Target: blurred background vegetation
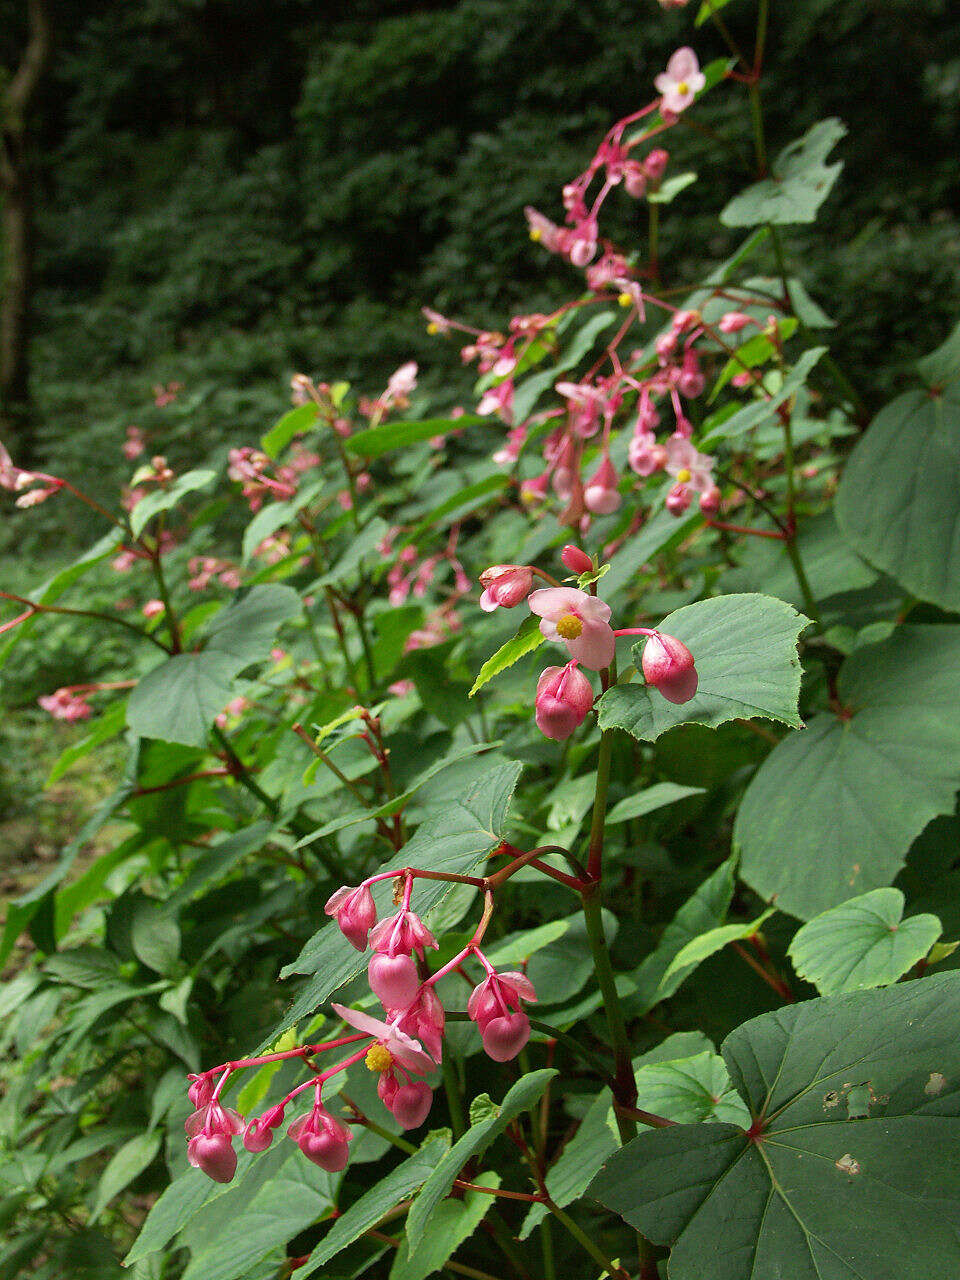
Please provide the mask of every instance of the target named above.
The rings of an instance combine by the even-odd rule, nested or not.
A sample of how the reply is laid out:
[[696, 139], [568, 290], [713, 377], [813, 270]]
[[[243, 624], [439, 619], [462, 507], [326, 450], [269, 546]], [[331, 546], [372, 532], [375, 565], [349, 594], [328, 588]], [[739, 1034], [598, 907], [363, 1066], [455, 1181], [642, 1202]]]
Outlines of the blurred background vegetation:
[[[559, 188], [581, 168], [608, 123], [650, 99], [653, 78], [678, 43], [693, 42], [703, 62], [725, 51], [711, 26], [692, 31], [693, 8], [665, 13], [654, 0], [109, 0], [46, 0], [52, 35], [50, 60], [28, 120], [37, 234], [27, 427], [35, 433], [37, 460], [111, 497], [130, 470], [119, 450], [126, 426], [137, 423], [176, 466], [206, 456], [219, 466], [229, 445], [254, 442], [287, 403], [289, 374], [297, 370], [376, 388], [398, 363], [413, 357], [441, 406], [467, 399], [470, 385], [454, 345], [427, 338], [418, 309], [425, 304], [498, 328], [514, 309], [544, 310], [570, 287], [569, 271], [526, 240], [522, 209], [528, 202], [559, 218]], [[851, 131], [838, 150], [847, 167], [817, 224], [787, 237], [792, 266], [839, 325], [834, 352], [871, 405], [882, 404], [915, 354], [939, 343], [956, 316], [960, 279], [960, 9], [950, 0], [779, 0], [774, 4], [764, 84], [772, 154], [823, 116], [838, 115]], [[739, 93], [717, 93], [670, 134], [674, 170], [694, 168], [700, 177], [669, 209], [662, 235], [666, 284], [678, 286], [735, 244], [715, 213], [751, 175], [752, 153]], [[82, 507], [59, 501], [0, 520], [0, 583], [13, 590], [35, 583], [89, 534]], [[21, 709], [63, 680], [102, 677], [116, 659], [106, 637], [54, 628], [5, 671], [0, 704]], [[35, 785], [35, 740], [51, 726], [27, 713], [0, 765], [0, 822]], [[27, 0], [0, 0], [0, 91], [10, 84], [29, 41]], [[735, 39], [752, 38], [753, 6], [733, 4], [724, 12]], [[644, 230], [625, 200], [619, 234], [628, 247]], [[184, 387], [171, 403], [157, 405], [154, 389], [174, 381]], [[717, 139], [735, 140], [743, 166], [731, 168]]]

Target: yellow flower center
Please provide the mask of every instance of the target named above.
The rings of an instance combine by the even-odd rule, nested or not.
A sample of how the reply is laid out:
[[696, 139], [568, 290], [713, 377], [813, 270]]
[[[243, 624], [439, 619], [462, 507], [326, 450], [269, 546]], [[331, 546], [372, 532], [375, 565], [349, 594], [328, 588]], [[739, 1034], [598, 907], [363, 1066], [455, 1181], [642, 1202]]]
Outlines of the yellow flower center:
[[583, 630], [583, 624], [581, 619], [576, 615], [572, 613], [564, 614], [557, 622], [556, 625], [557, 632], [560, 637], [565, 640], [572, 640], [580, 637]]
[[388, 1048], [384, 1045], [378, 1043], [372, 1045], [366, 1054], [365, 1063], [370, 1071], [382, 1073], [388, 1070], [393, 1065], [393, 1057]]
[[690, 470], [686, 468], [683, 468], [678, 471], [676, 478], [679, 483], [688, 483], [691, 479], [691, 474]]
[[687, 81], [681, 81], [676, 86], [677, 90], [681, 95], [685, 95], [689, 93], [689, 87]]
[[430, 335], [435, 335], [439, 333], [439, 326], [436, 322], [430, 321], [427, 326], [427, 333]]
[[530, 240], [537, 242], [542, 239], [542, 230], [537, 227], [531, 227], [529, 233]]
[[618, 296], [618, 302], [620, 306], [625, 308], [631, 306], [633, 302], [632, 296], [626, 292], [621, 292]]

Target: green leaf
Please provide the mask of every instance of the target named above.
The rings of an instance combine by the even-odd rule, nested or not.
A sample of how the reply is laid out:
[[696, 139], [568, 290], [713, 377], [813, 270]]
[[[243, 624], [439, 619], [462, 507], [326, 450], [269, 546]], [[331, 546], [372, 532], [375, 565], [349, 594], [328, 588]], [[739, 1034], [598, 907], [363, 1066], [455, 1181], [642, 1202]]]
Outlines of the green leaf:
[[375, 516], [348, 545], [341, 556], [329, 571], [311, 583], [305, 593], [310, 594], [322, 586], [343, 582], [357, 572], [365, 558], [373, 557], [377, 561], [382, 563], [383, 556], [375, 550], [390, 528], [381, 517]]
[[731, 200], [720, 214], [720, 220], [725, 226], [742, 227], [770, 223], [778, 225], [813, 222], [822, 203], [827, 198], [843, 167], [843, 161], [829, 165], [825, 163], [827, 156], [848, 130], [837, 118], [830, 118], [817, 123], [801, 138], [788, 145], [780, 154], [772, 167], [772, 176], [752, 185]]
[[667, 984], [678, 973], [683, 973], [684, 977], [705, 960], [731, 943], [755, 935], [763, 924], [774, 912], [775, 908], [769, 908], [753, 921], [726, 925], [711, 929], [688, 942], [672, 960], [663, 978], [663, 983]]
[[126, 723], [126, 713], [125, 702], [121, 700], [112, 704], [92, 723], [89, 734], [79, 742], [67, 748], [59, 755], [43, 785], [48, 788], [61, 779], [75, 763], [103, 744], [121, 733]]
[[202, 652], [175, 655], [145, 675], [131, 694], [127, 706], [127, 724], [137, 735], [190, 746], [204, 746], [211, 723], [233, 697], [232, 679], [254, 661], [266, 658], [279, 625], [300, 611], [299, 595], [292, 588], [277, 583], [254, 586], [242, 600], [231, 604], [216, 615], [207, 630], [207, 646]]
[[697, 180], [697, 172], [688, 171], [673, 176], [664, 181], [656, 190], [649, 191], [647, 195], [648, 202], [652, 204], [667, 204], [672, 202], [680, 193]]
[[[667, 701], [655, 688], [637, 684], [618, 685], [607, 691], [598, 702], [600, 728], [621, 728], [640, 740], [652, 741], [679, 724], [699, 723], [714, 727], [733, 719], [767, 718], [799, 728], [798, 704], [801, 670], [797, 650], [798, 635], [810, 623], [791, 606], [771, 597], [754, 593], [713, 598], [683, 607], [663, 620], [659, 630], [683, 641], [693, 654], [699, 679], [697, 694], [680, 706]], [[640, 668], [642, 645], [634, 647], [636, 666]]]
[[417, 1151], [377, 1182], [338, 1217], [324, 1239], [318, 1244], [300, 1273], [298, 1280], [305, 1280], [338, 1253], [359, 1238], [364, 1232], [377, 1224], [383, 1216], [420, 1188], [430, 1175], [450, 1146], [449, 1139], [443, 1135], [429, 1134]]
[[696, 891], [680, 909], [666, 928], [655, 951], [645, 959], [634, 973], [637, 991], [631, 1002], [639, 1004], [641, 1011], [645, 1012], [674, 993], [696, 965], [691, 965], [684, 972], [674, 971], [668, 981], [666, 974], [676, 956], [694, 939], [723, 924], [733, 896], [736, 860], [731, 858], [722, 864]]
[[800, 928], [792, 940], [788, 953], [798, 974], [813, 984], [823, 996], [892, 984], [928, 953], [941, 934], [941, 923], [935, 915], [923, 914], [903, 920], [904, 894], [896, 888], [880, 888], [854, 898], [817, 916]]
[[932, 388], [941, 388], [944, 384], [960, 380], [960, 323], [958, 323], [942, 345], [916, 362], [916, 367], [923, 380]]
[[776, 1275], [795, 1280], [922, 1280], [960, 1270], [960, 1096], [953, 1083], [960, 1072], [960, 974], [945, 974], [882, 990], [828, 997], [792, 1006], [753, 1019], [728, 1036], [721, 1049], [734, 1083], [755, 1116], [764, 1116], [762, 1132], [751, 1137], [733, 1124], [683, 1125], [645, 1132], [612, 1156], [591, 1185], [589, 1193], [659, 1245], [671, 1245], [670, 1280], [747, 1280]]
[[[405, 1244], [398, 1250], [388, 1280], [422, 1280], [440, 1270], [460, 1245], [473, 1234], [486, 1214], [493, 1206], [495, 1198], [489, 1194], [467, 1191], [462, 1201], [449, 1199], [438, 1205], [431, 1220], [431, 1230], [412, 1253]], [[478, 1186], [499, 1188], [500, 1176], [492, 1172], [482, 1172], [474, 1179]]]
[[129, 1266], [141, 1259], [165, 1247], [176, 1234], [204, 1204], [227, 1193], [230, 1187], [213, 1182], [198, 1169], [191, 1168], [168, 1185], [151, 1208], [132, 1247], [124, 1260], [124, 1265]]
[[690, 1057], [645, 1065], [636, 1072], [638, 1092], [636, 1107], [681, 1124], [720, 1122], [732, 1124], [747, 1130], [751, 1125], [751, 1116], [741, 1097], [732, 1086], [724, 1059], [710, 1050]]
[[456, 419], [439, 418], [415, 421], [399, 421], [389, 422], [357, 432], [345, 439], [344, 444], [347, 450], [369, 460], [377, 458], [395, 449], [407, 447], [428, 439], [460, 429], [484, 425], [486, 419], [473, 415], [466, 415]]
[[747, 789], [736, 818], [733, 844], [742, 854], [741, 876], [759, 895], [804, 920], [869, 889], [890, 883], [902, 865], [912, 841], [937, 814], [952, 813], [960, 775], [960, 720], [957, 715], [957, 691], [960, 686], [960, 626], [900, 626], [888, 640], [856, 650], [842, 665], [836, 691], [845, 715], [822, 712], [812, 717], [802, 734], [787, 736], [766, 758]]
[[[484, 863], [489, 852], [501, 842], [508, 808], [522, 765], [509, 763], [490, 767], [481, 778], [466, 788], [462, 795], [445, 802], [442, 811], [431, 812], [405, 847], [379, 870], [401, 869], [411, 864], [423, 869], [469, 874]], [[331, 920], [307, 942], [297, 959], [280, 972], [283, 978], [299, 972], [316, 975], [304, 987], [281, 1024], [270, 1034], [272, 1039], [313, 1011], [365, 967], [366, 959], [351, 948]], [[422, 881], [417, 884], [416, 907], [421, 914], [440, 903], [451, 890], [449, 882]], [[380, 914], [389, 913], [393, 883], [385, 881], [373, 887], [372, 892]]]
[[921, 390], [907, 392], [882, 409], [854, 449], [846, 465], [836, 500], [837, 518], [845, 538], [867, 561], [891, 575], [914, 595], [953, 611], [960, 611], [960, 541], [955, 534], [960, 516], [960, 384], [952, 383], [937, 396]]
[[613, 556], [604, 584], [604, 597], [611, 598], [621, 589], [631, 584], [639, 576], [643, 566], [656, 555], [675, 548], [703, 521], [699, 511], [678, 519], [660, 506], [637, 533], [628, 538], [623, 547]]
[[453, 1146], [430, 1175], [410, 1209], [407, 1220], [407, 1237], [411, 1253], [419, 1247], [436, 1208], [448, 1194], [464, 1165], [489, 1147], [494, 1140], [505, 1131], [509, 1123], [539, 1100], [549, 1083], [558, 1073], [554, 1070], [538, 1070], [526, 1074], [508, 1091], [497, 1115], [490, 1117], [471, 1127]]
[[796, 394], [804, 385], [812, 369], [829, 348], [823, 346], [806, 349], [783, 380], [778, 390], [768, 397], [756, 398], [750, 403], [706, 432], [700, 443], [702, 448], [711, 447], [720, 441], [741, 435], [774, 417], [778, 408]]
[[294, 408], [285, 413], [261, 439], [261, 448], [271, 459], [276, 460], [283, 451], [298, 434], [308, 431], [316, 422], [319, 411], [316, 404], [308, 403]]
[[133, 952], [142, 963], [152, 970], [161, 974], [168, 974], [175, 964], [179, 956], [181, 936], [176, 920], [166, 913], [166, 904], [145, 897], [137, 904], [130, 927], [130, 941]]
[[217, 478], [217, 473], [211, 470], [197, 469], [186, 473], [179, 477], [167, 488], [159, 488], [142, 497], [130, 513], [130, 525], [134, 537], [138, 537], [152, 518], [176, 506], [187, 494], [206, 487]]
[[522, 623], [516, 635], [499, 648], [491, 657], [484, 662], [469, 693], [470, 698], [491, 679], [515, 663], [526, 654], [536, 649], [545, 641], [539, 629], [539, 619], [531, 614]]
[[621, 800], [611, 808], [605, 819], [606, 825], [616, 824], [643, 816], [658, 809], [675, 803], [690, 796], [704, 794], [704, 787], [684, 786], [668, 782], [657, 783]]
[[500, 970], [512, 969], [525, 964], [536, 953], [564, 936], [579, 918], [576, 914], [568, 917], [555, 920], [533, 928], [521, 931], [492, 945], [485, 953], [489, 961]]
[[144, 1132], [133, 1137], [116, 1151], [105, 1168], [97, 1186], [90, 1217], [91, 1222], [95, 1221], [110, 1202], [150, 1165], [160, 1149], [163, 1135], [159, 1132]]
[[700, 8], [695, 19], [695, 27], [699, 27], [709, 20], [710, 16], [726, 6], [731, 0], [702, 0]]
[[263, 848], [274, 831], [274, 823], [264, 820], [216, 839], [198, 856], [183, 882], [165, 900], [163, 905], [166, 912], [176, 912], [204, 887], [227, 876], [244, 857]]

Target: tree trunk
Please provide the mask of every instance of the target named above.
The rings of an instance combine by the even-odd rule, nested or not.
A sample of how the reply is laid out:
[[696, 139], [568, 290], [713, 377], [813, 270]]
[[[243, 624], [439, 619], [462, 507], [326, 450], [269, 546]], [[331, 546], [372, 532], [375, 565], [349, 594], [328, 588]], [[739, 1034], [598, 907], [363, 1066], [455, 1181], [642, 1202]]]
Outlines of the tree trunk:
[[29, 40], [19, 66], [0, 102], [0, 198], [2, 202], [1, 226], [3, 245], [2, 298], [0, 302], [0, 435], [7, 434], [21, 466], [29, 467], [35, 460], [35, 440], [30, 406], [29, 351], [34, 255], [34, 169], [28, 115], [50, 56], [50, 26], [46, 0], [28, 0]]

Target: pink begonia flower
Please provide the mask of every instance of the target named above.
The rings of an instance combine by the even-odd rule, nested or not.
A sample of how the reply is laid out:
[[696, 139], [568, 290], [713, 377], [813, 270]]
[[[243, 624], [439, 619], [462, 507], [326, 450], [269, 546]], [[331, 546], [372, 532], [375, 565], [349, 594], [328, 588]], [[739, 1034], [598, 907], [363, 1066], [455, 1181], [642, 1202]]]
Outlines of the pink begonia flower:
[[644, 170], [649, 180], [658, 181], [663, 175], [669, 161], [669, 154], [664, 148], [653, 148], [642, 162]]
[[615, 638], [609, 623], [611, 606], [579, 589], [560, 587], [535, 591], [527, 599], [532, 612], [541, 618], [540, 631], [547, 639], [563, 643], [572, 657], [590, 670], [600, 670], [608, 666], [613, 659], [615, 651]]
[[568, 401], [571, 429], [582, 439], [591, 438], [599, 430], [600, 416], [604, 398], [602, 391], [592, 385], [561, 381], [555, 387], [556, 392]]
[[699, 502], [700, 509], [703, 514], [710, 516], [715, 514], [719, 511], [721, 502], [721, 494], [720, 490], [715, 484], [701, 492]]
[[618, 491], [619, 478], [608, 454], [604, 453], [599, 466], [593, 476], [587, 481], [584, 491], [584, 502], [587, 510], [595, 514], [609, 515], [620, 507], [622, 499]]
[[682, 365], [677, 381], [677, 388], [685, 398], [695, 398], [702, 394], [705, 386], [705, 378], [700, 368], [699, 359], [695, 350], [690, 346], [684, 353]]
[[675, 478], [680, 485], [688, 486], [696, 492], [700, 493], [715, 487], [712, 472], [716, 461], [713, 457], [699, 453], [691, 441], [675, 433], [667, 441], [665, 447], [667, 455], [666, 472]]
[[595, 218], [588, 216], [572, 229], [566, 251], [568, 257], [572, 265], [579, 268], [583, 268], [587, 266], [596, 254], [598, 243], [598, 226]]
[[442, 1056], [442, 1043], [445, 1024], [445, 1011], [443, 1005], [432, 986], [422, 986], [416, 996], [397, 1023], [398, 1028], [413, 1039], [420, 1041], [436, 1062], [440, 1063]]
[[405, 1034], [395, 1024], [382, 1021], [360, 1011], [334, 1003], [331, 1007], [343, 1021], [357, 1030], [372, 1037], [378, 1045], [386, 1049], [392, 1059], [383, 1070], [388, 1069], [394, 1061], [404, 1070], [423, 1076], [434, 1070], [436, 1065], [430, 1057], [423, 1052], [420, 1042]]
[[694, 102], [697, 93], [703, 89], [706, 83], [705, 77], [700, 70], [698, 60], [694, 51], [688, 47], [682, 47], [675, 52], [668, 61], [666, 71], [656, 77], [654, 83], [657, 90], [662, 96], [662, 108], [673, 114], [679, 114]]
[[628, 447], [628, 464], [635, 473], [643, 477], [647, 477], [665, 466], [667, 459], [666, 448], [658, 443], [652, 431], [641, 430], [637, 427]]
[[307, 1158], [328, 1172], [339, 1172], [346, 1166], [349, 1157], [348, 1144], [354, 1136], [351, 1130], [334, 1118], [318, 1099], [309, 1113], [293, 1121], [287, 1130], [287, 1134], [296, 1143]]
[[561, 228], [531, 206], [526, 206], [524, 212], [528, 223], [530, 239], [543, 244], [550, 252], [558, 252], [561, 239]]
[[480, 607], [487, 612], [492, 612], [499, 607], [512, 608], [520, 604], [530, 593], [533, 583], [532, 572], [528, 566], [512, 565], [494, 565], [480, 574], [480, 581], [484, 588], [480, 598]]
[[218, 1183], [229, 1183], [236, 1172], [237, 1157], [232, 1145], [232, 1136], [243, 1132], [245, 1126], [242, 1117], [234, 1110], [211, 1101], [203, 1105], [186, 1120], [184, 1127], [189, 1139], [187, 1151], [189, 1163]]
[[445, 335], [450, 332], [451, 325], [449, 320], [440, 313], [431, 308], [425, 306], [420, 309], [427, 322], [427, 332], [432, 335]]
[[438, 944], [430, 930], [425, 926], [416, 913], [406, 908], [401, 908], [395, 915], [384, 919], [370, 931], [370, 946], [379, 953], [390, 955], [415, 953], [422, 959], [427, 947], [437, 949]]
[[513, 1059], [527, 1043], [530, 1033], [529, 1019], [522, 1009], [522, 1002], [536, 1002], [537, 998], [533, 985], [523, 973], [508, 972], [502, 974], [490, 973], [474, 990], [468, 1002], [468, 1015], [478, 1026], [485, 1051], [495, 1061], [504, 1062]]
[[404, 401], [417, 386], [418, 367], [416, 362], [408, 361], [401, 366], [388, 378], [387, 391], [387, 396], [392, 402], [397, 403]]
[[420, 983], [416, 965], [410, 954], [389, 955], [376, 952], [368, 963], [368, 981], [371, 989], [387, 1010], [405, 1010], [416, 998]]
[[677, 638], [660, 632], [647, 638], [641, 660], [642, 671], [648, 684], [656, 688], [669, 701], [676, 704], [682, 704], [693, 698], [698, 688], [698, 676], [690, 650]]
[[372, 894], [367, 886], [362, 885], [356, 888], [349, 886], [344, 886], [335, 891], [326, 902], [324, 910], [327, 915], [335, 918], [342, 933], [357, 950], [363, 951], [367, 948], [369, 930], [376, 924], [377, 914]]
[[549, 469], [537, 477], [525, 480], [520, 485], [520, 497], [522, 502], [529, 505], [533, 505], [545, 499], [550, 480], [550, 474]]
[[242, 1139], [242, 1143], [245, 1149], [250, 1152], [259, 1152], [265, 1150], [271, 1145], [274, 1136], [274, 1130], [284, 1121], [285, 1101], [269, 1109], [259, 1117], [250, 1120], [245, 1128]]
[[132, 461], [142, 454], [145, 450], [146, 446], [142, 429], [136, 426], [128, 426], [126, 430], [126, 439], [122, 446], [122, 453], [127, 460]]
[[476, 413], [481, 416], [487, 416], [496, 412], [500, 413], [504, 418], [509, 418], [512, 411], [514, 388], [513, 379], [507, 378], [496, 386], [489, 389], [485, 392], [477, 406]]
[[673, 515], [679, 517], [689, 508], [693, 497], [693, 492], [689, 486], [683, 483], [677, 483], [669, 491], [665, 500], [665, 508]]
[[150, 619], [157, 617], [165, 612], [165, 606], [162, 600], [158, 599], [152, 599], [143, 604], [142, 613], [145, 618]]
[[41, 696], [37, 703], [55, 719], [71, 723], [89, 719], [93, 710], [82, 694], [77, 694], [66, 688], [60, 688], [50, 695]]
[[536, 721], [538, 727], [545, 736], [558, 741], [566, 740], [585, 719], [593, 705], [594, 693], [589, 681], [577, 668], [576, 663], [572, 661], [564, 667], [552, 666], [544, 670], [539, 678], [535, 697]]

